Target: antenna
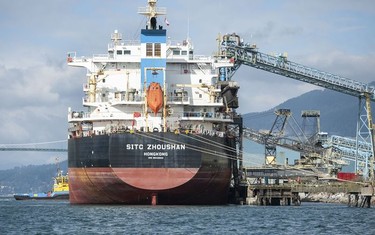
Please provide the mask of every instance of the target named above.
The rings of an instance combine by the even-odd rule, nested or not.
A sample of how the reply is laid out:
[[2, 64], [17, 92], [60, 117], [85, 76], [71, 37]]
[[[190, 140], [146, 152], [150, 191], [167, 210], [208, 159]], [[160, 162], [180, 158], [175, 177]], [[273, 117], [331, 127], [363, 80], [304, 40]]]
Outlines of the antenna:
[[166, 15], [166, 8], [162, 7], [156, 7], [157, 1], [158, 0], [148, 0], [148, 6], [146, 7], [141, 7], [138, 9], [138, 13], [142, 15], [144, 15], [148, 18], [147, 27], [148, 29], [155, 29], [156, 27], [156, 20], [157, 16], [162, 15]]
[[188, 15], [187, 20], [188, 18], [187, 27], [187, 39], [189, 39], [190, 33], [190, 2], [188, 2], [188, 6], [187, 10], [188, 12], [187, 13]]

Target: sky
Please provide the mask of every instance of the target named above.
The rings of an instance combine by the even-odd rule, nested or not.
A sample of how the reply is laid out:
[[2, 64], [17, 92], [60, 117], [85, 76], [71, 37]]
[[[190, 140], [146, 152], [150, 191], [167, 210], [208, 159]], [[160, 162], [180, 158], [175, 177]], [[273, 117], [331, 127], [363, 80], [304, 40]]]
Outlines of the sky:
[[[95, 54], [105, 54], [111, 33], [116, 29], [122, 33], [124, 39], [139, 39], [140, 29], [144, 27], [145, 21], [144, 16], [137, 14], [138, 8], [148, 5], [146, 0], [129, 1], [119, 0], [28, 0], [4, 1], [0, 2], [0, 100], [0, 145], [40, 143], [58, 141], [54, 147], [66, 147], [67, 131], [67, 118], [68, 106], [75, 110], [85, 110], [82, 106], [82, 85], [86, 80], [84, 69], [68, 67], [66, 63], [67, 52], [76, 52], [78, 56], [91, 56]], [[217, 50], [216, 38], [219, 34], [236, 33], [242, 37], [245, 42], [256, 44], [260, 52], [273, 54], [288, 53], [288, 60], [365, 83], [375, 81], [375, 26], [375, 4], [370, 0], [320, 0], [314, 1], [292, 0], [239, 0], [235, 1], [213, 0], [200, 1], [196, 0], [158, 0], [158, 6], [167, 8], [167, 18], [170, 25], [165, 27], [171, 40], [183, 40], [189, 37], [193, 41], [196, 55], [213, 55]], [[232, 78], [240, 84], [239, 97], [240, 106], [238, 113], [258, 112], [267, 110], [287, 100], [312, 90], [321, 88], [248, 67], [242, 66]], [[57, 157], [62, 160], [66, 159], [67, 153], [35, 152], [15, 152], [5, 151], [0, 153], [0, 170], [32, 164], [44, 164], [53, 163]], [[164, 21], [164, 17], [159, 17], [159, 22]]]

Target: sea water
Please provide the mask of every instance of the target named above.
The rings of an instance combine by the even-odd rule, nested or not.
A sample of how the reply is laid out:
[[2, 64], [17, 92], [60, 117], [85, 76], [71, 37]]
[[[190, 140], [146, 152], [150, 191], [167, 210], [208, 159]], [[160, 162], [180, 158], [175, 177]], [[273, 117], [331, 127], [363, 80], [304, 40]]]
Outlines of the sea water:
[[70, 205], [68, 201], [17, 201], [12, 198], [0, 198], [0, 234], [375, 234], [375, 208], [355, 208], [340, 204], [304, 203], [300, 206], [258, 206], [236, 205], [214, 206], [137, 206], [115, 205]]

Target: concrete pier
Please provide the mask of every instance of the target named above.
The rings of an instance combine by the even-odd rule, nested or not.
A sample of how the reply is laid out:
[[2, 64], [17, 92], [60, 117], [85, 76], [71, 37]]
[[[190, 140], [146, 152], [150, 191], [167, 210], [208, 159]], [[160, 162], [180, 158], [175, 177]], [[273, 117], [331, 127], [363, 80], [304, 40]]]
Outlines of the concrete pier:
[[289, 205], [299, 206], [301, 203], [300, 198], [298, 192], [292, 192], [291, 186], [285, 185], [249, 185], [247, 188], [246, 204], [251, 205], [267, 206], [271, 205], [282, 206], [291, 206]]
[[348, 197], [348, 206], [353, 207], [370, 208], [371, 206], [371, 202], [372, 196], [374, 193], [374, 188], [371, 186], [368, 186], [360, 188], [360, 192], [356, 191], [349, 192]]

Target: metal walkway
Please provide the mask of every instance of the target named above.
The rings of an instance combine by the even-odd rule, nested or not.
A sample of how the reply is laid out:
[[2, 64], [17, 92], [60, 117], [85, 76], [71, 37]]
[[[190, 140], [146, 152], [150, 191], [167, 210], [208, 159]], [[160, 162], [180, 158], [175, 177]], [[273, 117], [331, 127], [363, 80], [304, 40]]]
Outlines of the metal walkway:
[[[259, 52], [255, 46], [243, 45], [237, 45], [230, 41], [224, 42], [225, 52], [226, 57], [234, 59], [234, 63], [246, 65], [291, 78], [325, 88], [348, 94], [357, 97], [362, 97], [365, 93], [370, 94], [371, 101], [375, 101], [375, 88], [367, 84], [322, 71], [299, 64], [288, 60], [286, 55], [275, 56]], [[234, 74], [235, 70], [237, 70], [240, 66], [234, 66], [232, 72], [229, 77], [230, 79]]]

